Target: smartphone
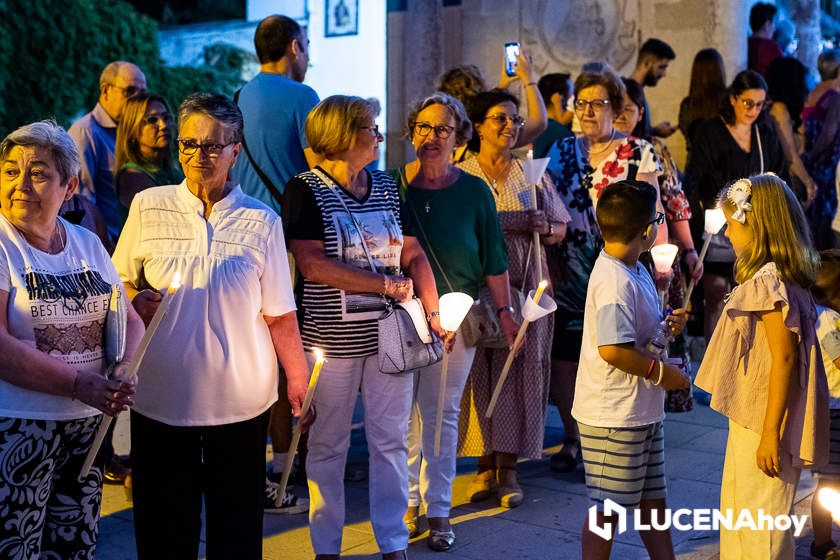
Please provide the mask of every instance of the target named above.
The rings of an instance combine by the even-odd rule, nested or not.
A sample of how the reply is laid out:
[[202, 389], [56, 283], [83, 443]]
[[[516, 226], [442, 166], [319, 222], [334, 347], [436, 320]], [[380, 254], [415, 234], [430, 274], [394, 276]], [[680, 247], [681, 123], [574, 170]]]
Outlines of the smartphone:
[[505, 71], [507, 75], [511, 77], [515, 75], [515, 71], [518, 65], [517, 59], [518, 59], [520, 52], [520, 42], [509, 42], [505, 44]]

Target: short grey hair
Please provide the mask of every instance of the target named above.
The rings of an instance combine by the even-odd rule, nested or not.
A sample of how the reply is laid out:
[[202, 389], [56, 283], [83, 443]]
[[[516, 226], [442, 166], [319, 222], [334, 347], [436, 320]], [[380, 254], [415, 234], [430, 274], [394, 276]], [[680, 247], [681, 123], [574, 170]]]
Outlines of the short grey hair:
[[229, 98], [221, 94], [209, 93], [193, 93], [181, 103], [178, 113], [178, 123], [180, 129], [188, 118], [196, 114], [200, 114], [216, 120], [224, 126], [231, 135], [226, 139], [230, 142], [237, 143], [242, 142], [244, 122], [242, 114], [238, 106]]
[[413, 136], [413, 130], [419, 113], [430, 106], [435, 105], [441, 105], [446, 108], [453, 117], [455, 121], [456, 143], [459, 146], [466, 144], [472, 137], [473, 128], [463, 104], [457, 98], [439, 91], [423, 99], [416, 101], [412, 106], [409, 111], [405, 132], [405, 137], [411, 140]]
[[0, 161], [5, 161], [14, 147], [18, 146], [43, 148], [50, 151], [59, 174], [61, 182], [64, 186], [72, 178], [78, 175], [80, 170], [80, 157], [75, 143], [65, 129], [58, 125], [55, 120], [49, 119], [28, 124], [20, 127], [6, 136], [0, 144]]

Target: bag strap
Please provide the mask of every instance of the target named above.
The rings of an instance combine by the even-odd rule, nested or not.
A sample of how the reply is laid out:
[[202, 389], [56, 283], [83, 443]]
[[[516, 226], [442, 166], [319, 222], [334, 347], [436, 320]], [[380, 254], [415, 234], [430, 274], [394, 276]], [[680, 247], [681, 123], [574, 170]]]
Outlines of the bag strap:
[[[244, 135], [243, 133], [241, 142], [249, 162], [261, 181], [268, 189], [272, 197], [282, 208], [284, 196], [268, 177], [255, 160], [250, 151]], [[234, 103], [238, 106], [238, 101], [240, 96], [241, 88], [234, 93], [233, 98]]]
[[764, 160], [762, 144], [761, 138], [760, 131], [757, 125], [754, 125], [754, 131], [759, 151], [760, 161], [760, 174], [764, 174]]

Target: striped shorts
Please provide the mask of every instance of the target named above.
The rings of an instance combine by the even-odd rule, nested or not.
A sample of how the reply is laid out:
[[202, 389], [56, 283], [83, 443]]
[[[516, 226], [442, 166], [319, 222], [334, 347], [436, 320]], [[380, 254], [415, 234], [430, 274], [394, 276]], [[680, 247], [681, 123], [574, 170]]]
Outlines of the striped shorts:
[[666, 498], [666, 484], [664, 472], [664, 432], [662, 422], [636, 427], [605, 428], [589, 426], [578, 422], [587, 489], [591, 504], [601, 508], [607, 498], [625, 507], [637, 508], [641, 500]]
[[818, 478], [836, 481], [840, 481], [840, 410], [836, 409], [830, 409], [830, 430], [829, 463], [813, 471]]

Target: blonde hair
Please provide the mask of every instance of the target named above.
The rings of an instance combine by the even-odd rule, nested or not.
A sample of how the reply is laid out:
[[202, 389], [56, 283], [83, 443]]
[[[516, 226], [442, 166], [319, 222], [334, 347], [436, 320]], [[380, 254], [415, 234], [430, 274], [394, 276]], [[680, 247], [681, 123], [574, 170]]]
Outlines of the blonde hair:
[[[120, 170], [125, 163], [150, 164], [168, 170], [172, 168], [172, 158], [168, 150], [162, 153], [160, 159], [156, 161], [148, 161], [142, 156], [139, 145], [139, 136], [145, 120], [146, 112], [150, 104], [154, 102], [160, 103], [169, 114], [170, 108], [163, 97], [149, 92], [140, 92], [128, 98], [117, 128], [115, 147], [115, 169]], [[175, 135], [171, 132], [172, 126], [170, 123], [170, 148], [173, 143], [172, 139]]]
[[305, 134], [309, 146], [316, 154], [331, 158], [343, 153], [354, 147], [359, 130], [369, 122], [375, 119], [374, 109], [368, 100], [356, 96], [334, 95], [324, 99], [314, 107], [307, 117], [305, 124]]
[[[769, 262], [774, 262], [783, 281], [796, 284], [806, 288], [812, 286], [816, 280], [820, 261], [819, 256], [814, 246], [805, 216], [800, 204], [787, 184], [773, 173], [749, 177], [751, 194], [749, 198], [752, 208], [745, 212], [745, 224], [752, 230], [753, 240], [746, 252], [737, 258], [735, 265], [735, 279], [740, 284], [752, 278], [759, 269]], [[728, 188], [720, 194], [720, 206], [731, 212], [737, 210], [736, 204], [726, 196]]]

